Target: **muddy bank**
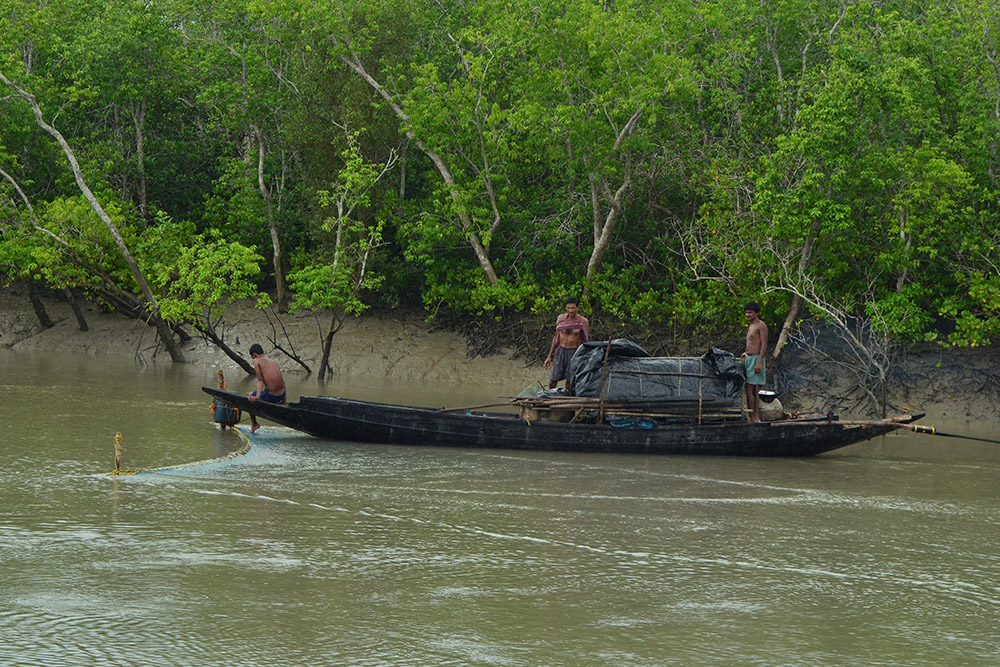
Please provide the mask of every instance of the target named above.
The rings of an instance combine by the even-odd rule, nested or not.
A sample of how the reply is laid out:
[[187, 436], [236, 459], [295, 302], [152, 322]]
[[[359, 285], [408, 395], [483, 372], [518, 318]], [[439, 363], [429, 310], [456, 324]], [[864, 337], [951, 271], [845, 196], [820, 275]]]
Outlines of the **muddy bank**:
[[[526, 359], [511, 349], [496, 355], [470, 357], [466, 339], [457, 332], [430, 327], [423, 312], [401, 310], [349, 319], [333, 341], [332, 361], [337, 378], [382, 378], [405, 384], [439, 383], [444, 384], [483, 383], [508, 389], [510, 395], [535, 382], [547, 383], [540, 359]], [[953, 424], [990, 424], [1000, 428], [1000, 349], [964, 350], [925, 349], [912, 351], [900, 358], [892, 379], [893, 392], [888, 397], [893, 408], [929, 413], [927, 419]], [[55, 327], [42, 329], [27, 297], [14, 290], [0, 291], [0, 346], [15, 350], [128, 357], [145, 364], [172, 364], [168, 354], [156, 345], [155, 331], [140, 321], [83, 304], [89, 331], [80, 331], [68, 302], [46, 297], [43, 301]], [[259, 342], [290, 373], [307, 372], [274, 348], [276, 344], [298, 356], [316, 373], [320, 360], [320, 324], [312, 315], [268, 315], [254, 308], [232, 308], [224, 332], [227, 343], [243, 354], [252, 343]], [[857, 392], [851, 393], [851, 378], [817, 359], [808, 350], [790, 348], [773, 378], [787, 409], [832, 410], [848, 416], [869, 416], [854, 409], [858, 404]], [[182, 349], [188, 362], [224, 371], [231, 378], [243, 371], [214, 346], [196, 337]]]
[[[521, 388], [546, 377], [540, 359], [533, 365], [510, 354], [470, 358], [463, 337], [455, 332], [431, 329], [421, 312], [396, 312], [349, 319], [334, 338], [331, 360], [338, 377], [381, 377], [404, 383], [461, 383], [489, 377], [490, 383]], [[0, 346], [18, 350], [135, 358], [137, 363], [172, 364], [169, 355], [156, 345], [155, 330], [140, 321], [104, 312], [92, 304], [82, 304], [89, 331], [81, 332], [68, 302], [44, 297], [44, 306], [56, 326], [43, 330], [26, 296], [6, 290], [0, 293]], [[311, 315], [268, 315], [256, 309], [233, 307], [228, 315], [224, 338], [229, 345], [245, 356], [250, 345], [258, 341], [282, 366], [286, 373], [307, 372], [280, 352], [274, 350], [274, 342], [302, 359], [315, 374], [320, 364], [320, 323]], [[218, 348], [196, 337], [182, 348], [186, 361], [237, 375], [243, 371]]]

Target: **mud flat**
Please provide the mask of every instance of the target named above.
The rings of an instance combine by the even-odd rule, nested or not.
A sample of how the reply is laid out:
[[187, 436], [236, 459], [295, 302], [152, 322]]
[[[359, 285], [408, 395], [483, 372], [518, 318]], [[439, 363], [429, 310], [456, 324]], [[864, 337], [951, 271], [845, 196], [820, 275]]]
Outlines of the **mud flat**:
[[[510, 354], [470, 358], [461, 334], [431, 328], [419, 312], [400, 311], [349, 319], [334, 338], [331, 357], [335, 375], [345, 378], [360, 376], [389, 378], [404, 383], [465, 383], [488, 377], [489, 384], [523, 387], [534, 381], [545, 381], [546, 374], [539, 361], [531, 366]], [[42, 299], [55, 327], [42, 329], [27, 297], [5, 290], [0, 293], [0, 346], [16, 350], [135, 358], [138, 363], [172, 364], [169, 355], [156, 345], [155, 330], [142, 322], [116, 313], [106, 313], [91, 304], [83, 305], [89, 331], [80, 331], [69, 303], [54, 299]], [[268, 315], [253, 308], [232, 308], [227, 319], [226, 342], [245, 356], [250, 345], [258, 341], [290, 373], [297, 365], [273, 350], [272, 339], [299, 356], [315, 373], [320, 365], [320, 323], [311, 315]], [[239, 373], [238, 366], [216, 347], [196, 337], [182, 348], [187, 362]]]

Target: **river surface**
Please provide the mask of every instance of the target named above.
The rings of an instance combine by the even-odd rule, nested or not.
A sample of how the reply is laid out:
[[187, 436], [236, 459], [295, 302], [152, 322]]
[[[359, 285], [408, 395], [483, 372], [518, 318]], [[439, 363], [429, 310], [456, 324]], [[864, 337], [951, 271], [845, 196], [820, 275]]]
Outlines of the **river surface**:
[[[810, 459], [787, 460], [513, 452], [367, 445], [317, 440], [264, 422], [245, 454], [219, 462], [112, 478], [115, 433], [122, 433], [124, 468], [152, 468], [213, 459], [244, 448], [245, 436], [214, 427], [202, 384], [216, 384], [216, 369], [162, 362], [146, 367], [107, 358], [0, 352], [0, 656], [1, 666], [121, 665], [214, 667], [352, 665], [1000, 665], [1000, 445], [902, 433]], [[402, 387], [376, 380], [344, 387], [289, 373], [290, 397], [322, 393], [453, 408], [516, 393], [521, 387]], [[233, 373], [230, 388], [246, 392], [252, 381]]]

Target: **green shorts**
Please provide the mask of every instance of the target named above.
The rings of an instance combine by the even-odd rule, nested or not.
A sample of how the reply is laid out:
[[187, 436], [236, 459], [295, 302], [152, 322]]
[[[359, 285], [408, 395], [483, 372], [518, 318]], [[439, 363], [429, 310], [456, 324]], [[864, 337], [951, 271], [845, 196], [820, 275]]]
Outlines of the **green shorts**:
[[759, 373], [755, 372], [755, 368], [760, 355], [756, 354], [753, 355], [747, 354], [744, 359], [746, 379], [746, 384], [758, 385], [762, 386], [765, 384], [766, 366], [766, 360], [761, 360], [761, 370]]

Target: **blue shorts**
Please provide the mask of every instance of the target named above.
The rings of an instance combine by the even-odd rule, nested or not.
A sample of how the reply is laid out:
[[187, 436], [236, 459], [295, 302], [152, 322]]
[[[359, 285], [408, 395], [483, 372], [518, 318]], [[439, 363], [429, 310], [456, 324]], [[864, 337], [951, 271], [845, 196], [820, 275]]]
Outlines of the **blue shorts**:
[[[257, 400], [270, 403], [281, 404], [285, 402], [287, 392], [282, 392], [280, 395], [276, 396], [270, 393], [265, 389]], [[258, 392], [254, 391], [251, 395], [256, 396]]]
[[756, 374], [755, 368], [760, 355], [755, 354], [753, 355], [747, 354], [744, 359], [746, 379], [747, 384], [764, 386], [766, 378], [766, 364], [765, 360], [761, 360], [761, 372]]

